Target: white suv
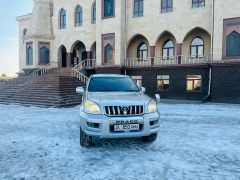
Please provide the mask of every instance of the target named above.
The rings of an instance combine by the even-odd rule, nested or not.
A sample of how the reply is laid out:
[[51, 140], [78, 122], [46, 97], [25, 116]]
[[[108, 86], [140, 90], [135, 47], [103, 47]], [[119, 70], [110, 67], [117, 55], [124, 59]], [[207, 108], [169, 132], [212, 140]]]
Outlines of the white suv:
[[80, 144], [85, 147], [91, 145], [93, 137], [102, 138], [120, 138], [141, 137], [145, 141], [152, 142], [156, 140], [159, 129], [159, 119], [160, 117], [157, 106], [157, 102], [161, 97], [157, 94], [156, 96], [157, 100], [151, 98], [143, 93], [146, 91], [144, 87], [139, 88], [131, 77], [123, 75], [111, 75], [99, 74], [97, 75], [92, 75], [89, 80], [86, 89], [82, 87], [77, 87], [76, 92], [83, 95], [82, 102], [80, 109]]

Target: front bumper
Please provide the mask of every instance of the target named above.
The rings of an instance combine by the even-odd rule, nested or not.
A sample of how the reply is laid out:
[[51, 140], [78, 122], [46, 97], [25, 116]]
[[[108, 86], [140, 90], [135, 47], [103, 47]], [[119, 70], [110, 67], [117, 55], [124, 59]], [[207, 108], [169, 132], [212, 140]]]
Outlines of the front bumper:
[[[88, 114], [84, 112], [80, 111], [80, 121], [82, 130], [89, 136], [92, 136], [100, 138], [125, 138], [134, 137], [149, 136], [150, 134], [157, 133], [159, 130], [160, 120], [159, 122], [160, 116], [158, 112], [149, 114], [145, 114], [141, 116], [111, 117], [104, 115], [96, 115]], [[117, 121], [133, 121], [137, 120], [141, 125], [139, 126], [141, 127], [139, 131], [121, 132], [115, 132], [112, 130], [112, 126], [117, 123], [115, 122]], [[89, 126], [89, 124], [95, 124], [98, 126]]]

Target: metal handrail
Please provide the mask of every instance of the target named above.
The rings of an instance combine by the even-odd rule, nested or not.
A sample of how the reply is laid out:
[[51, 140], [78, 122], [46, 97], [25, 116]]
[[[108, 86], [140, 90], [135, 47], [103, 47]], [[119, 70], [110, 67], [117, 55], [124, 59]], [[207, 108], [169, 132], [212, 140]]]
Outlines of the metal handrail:
[[151, 66], [155, 66], [172, 65], [179, 65], [184, 64], [182, 65], [191, 64], [197, 64], [208, 63], [212, 62], [212, 55], [201, 55], [197, 57], [190, 56], [186, 56], [180, 55], [182, 56], [171, 56], [165, 57], [167, 56], [157, 57], [139, 58], [129, 58], [125, 59], [124, 64], [125, 66], [132, 67], [136, 67]]
[[76, 78], [81, 82], [85, 84], [86, 84], [89, 78], [81, 72], [84, 69], [88, 67], [95, 67], [96, 65], [96, 59], [87, 59], [82, 61], [72, 69], [72, 77], [75, 77]]
[[58, 63], [56, 62], [50, 62], [50, 63], [42, 67], [41, 68], [34, 71], [28, 76], [30, 76], [34, 77], [41, 76], [47, 72], [53, 69], [53, 68], [57, 68], [58, 67]]
[[77, 70], [73, 69], [72, 70], [72, 76], [76, 78], [81, 82], [85, 84], [86, 84], [89, 78], [85, 75]]

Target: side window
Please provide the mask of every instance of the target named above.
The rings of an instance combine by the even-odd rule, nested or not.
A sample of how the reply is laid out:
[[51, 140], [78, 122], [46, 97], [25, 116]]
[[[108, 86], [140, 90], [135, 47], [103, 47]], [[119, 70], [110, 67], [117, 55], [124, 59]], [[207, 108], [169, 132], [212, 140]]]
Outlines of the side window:
[[158, 75], [157, 78], [157, 90], [160, 91], [168, 91], [169, 90], [169, 86], [170, 82], [169, 75]]
[[50, 56], [49, 43], [39, 43], [39, 64], [41, 65], [45, 65], [49, 63], [50, 61]]
[[59, 28], [61, 29], [65, 29], [66, 27], [66, 11], [63, 9], [61, 9], [59, 15]]
[[187, 75], [187, 86], [186, 88], [188, 92], [200, 92], [202, 88], [202, 76], [200, 75]]
[[34, 43], [30, 42], [26, 44], [26, 65], [33, 65], [33, 44]]
[[201, 37], [196, 37], [196, 39], [195, 37], [191, 43], [190, 48], [190, 53], [192, 58], [200, 58], [204, 56], [204, 43], [203, 39], [199, 38]]
[[148, 48], [146, 44], [142, 42], [142, 44], [141, 42], [137, 48], [137, 57], [139, 61], [147, 61], [148, 55]]
[[114, 17], [115, 9], [115, 7], [114, 0], [103, 0], [103, 9], [104, 7], [103, 13], [103, 17], [106, 18]]
[[23, 37], [27, 36], [28, 32], [29, 31], [25, 28], [23, 31]]
[[144, 16], [143, 15], [143, 0], [134, 0], [134, 12], [133, 16], [136, 17]]
[[75, 27], [82, 26], [82, 7], [78, 5], [75, 10]]
[[197, 8], [206, 6], [205, 5], [205, 0], [192, 0], [192, 8]]
[[173, 4], [172, 0], [161, 0], [161, 12], [163, 13], [172, 12], [173, 10]]
[[94, 2], [92, 6], [92, 24], [96, 24], [96, 2]]
[[174, 55], [174, 44], [171, 40], [167, 40], [163, 45], [162, 52], [163, 60], [166, 60], [173, 59]]

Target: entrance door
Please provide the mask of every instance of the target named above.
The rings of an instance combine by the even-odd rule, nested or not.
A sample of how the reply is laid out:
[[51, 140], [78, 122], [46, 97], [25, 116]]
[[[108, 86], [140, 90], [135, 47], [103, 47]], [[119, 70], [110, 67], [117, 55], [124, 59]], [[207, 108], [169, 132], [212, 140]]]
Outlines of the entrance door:
[[85, 51], [83, 52], [82, 53], [82, 61], [86, 60], [87, 58], [87, 52]]
[[67, 67], [67, 54], [66, 49], [64, 46], [62, 49], [62, 67]]

